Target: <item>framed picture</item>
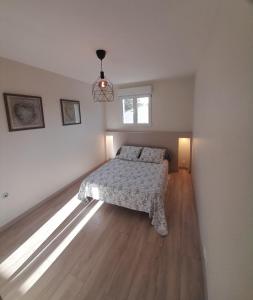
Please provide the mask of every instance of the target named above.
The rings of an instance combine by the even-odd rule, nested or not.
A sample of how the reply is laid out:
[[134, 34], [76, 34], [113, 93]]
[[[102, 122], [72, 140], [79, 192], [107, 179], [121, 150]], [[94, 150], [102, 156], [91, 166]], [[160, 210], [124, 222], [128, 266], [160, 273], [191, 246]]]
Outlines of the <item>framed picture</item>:
[[9, 131], [18, 131], [23, 130], [43, 128], [45, 127], [43, 110], [42, 103], [42, 97], [25, 95], [3, 93], [4, 99], [6, 112]]
[[81, 124], [80, 102], [81, 101], [62, 99], [60, 99], [61, 107], [62, 121], [63, 125], [70, 125]]

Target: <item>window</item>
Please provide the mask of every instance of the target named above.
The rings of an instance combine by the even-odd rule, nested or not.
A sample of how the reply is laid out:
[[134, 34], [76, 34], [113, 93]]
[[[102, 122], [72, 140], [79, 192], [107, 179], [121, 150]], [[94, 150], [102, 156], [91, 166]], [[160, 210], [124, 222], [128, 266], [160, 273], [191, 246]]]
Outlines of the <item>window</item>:
[[147, 86], [143, 86], [126, 88], [122, 88], [118, 90], [118, 95], [122, 105], [122, 123], [126, 125], [151, 125], [151, 102], [152, 86], [148, 85]]
[[123, 124], [150, 124], [150, 108], [151, 106], [150, 95], [141, 95], [143, 96], [138, 95], [138, 96], [121, 96], [122, 104], [123, 120]]

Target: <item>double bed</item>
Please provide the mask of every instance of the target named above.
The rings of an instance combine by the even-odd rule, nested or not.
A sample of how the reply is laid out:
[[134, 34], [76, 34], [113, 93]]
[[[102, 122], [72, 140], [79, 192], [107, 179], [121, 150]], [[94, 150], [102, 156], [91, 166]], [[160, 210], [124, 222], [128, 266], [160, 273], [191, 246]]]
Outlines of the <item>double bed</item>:
[[131, 160], [123, 158], [120, 155], [115, 158], [107, 162], [84, 179], [80, 187], [78, 197], [80, 200], [87, 201], [91, 198], [131, 209], [148, 213], [152, 221], [152, 224], [157, 232], [161, 235], [166, 235], [168, 232], [164, 204], [167, 189], [168, 169], [168, 159], [163, 159], [158, 163], [143, 161], [139, 159]]

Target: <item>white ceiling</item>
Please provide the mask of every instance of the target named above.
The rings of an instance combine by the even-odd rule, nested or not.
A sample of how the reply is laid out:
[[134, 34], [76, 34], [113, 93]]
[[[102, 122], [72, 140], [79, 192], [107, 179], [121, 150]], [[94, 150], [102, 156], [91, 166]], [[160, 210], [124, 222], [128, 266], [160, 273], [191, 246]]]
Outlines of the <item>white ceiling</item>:
[[102, 47], [108, 51], [104, 64], [105, 74], [115, 83], [123, 83], [141, 81], [179, 76], [195, 72], [207, 44], [214, 21], [217, 8], [217, 0], [0, 0], [0, 56], [4, 57], [91, 83], [97, 78], [99, 70], [99, 62], [95, 55], [95, 50]]

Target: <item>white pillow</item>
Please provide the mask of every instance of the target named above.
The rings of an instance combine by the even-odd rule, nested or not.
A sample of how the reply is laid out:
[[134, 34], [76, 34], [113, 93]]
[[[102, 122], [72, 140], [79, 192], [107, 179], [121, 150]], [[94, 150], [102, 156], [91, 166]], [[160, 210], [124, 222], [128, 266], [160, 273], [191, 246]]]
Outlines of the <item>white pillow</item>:
[[138, 158], [141, 151], [142, 147], [130, 146], [122, 146], [121, 149], [120, 154], [116, 157], [120, 159], [131, 160], [136, 161]]
[[147, 162], [158, 163], [162, 163], [164, 158], [165, 150], [166, 149], [150, 148], [147, 147], [143, 148], [141, 155], [139, 159], [140, 161]]

